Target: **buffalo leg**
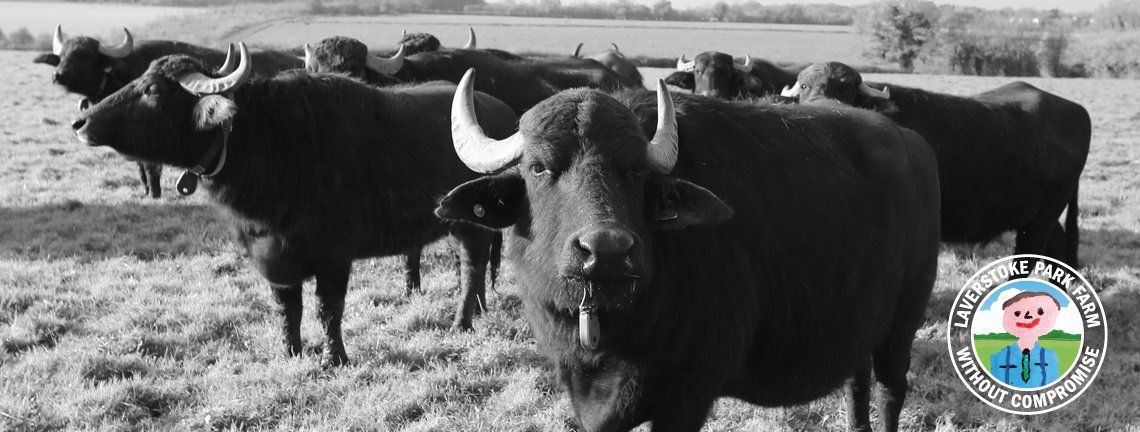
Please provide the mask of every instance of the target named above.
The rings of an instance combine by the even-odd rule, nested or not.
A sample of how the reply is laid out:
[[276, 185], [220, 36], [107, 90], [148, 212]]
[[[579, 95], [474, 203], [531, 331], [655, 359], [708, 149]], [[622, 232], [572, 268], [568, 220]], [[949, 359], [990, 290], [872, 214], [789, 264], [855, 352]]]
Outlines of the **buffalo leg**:
[[351, 262], [348, 263], [330, 266], [317, 273], [317, 287], [316, 292], [319, 302], [318, 317], [325, 331], [324, 351], [321, 362], [322, 366], [327, 367], [344, 365], [349, 360], [345, 350], [342, 335], [342, 322], [348, 279], [351, 272]]
[[300, 330], [303, 309], [302, 298], [302, 284], [298, 283], [294, 285], [274, 285], [273, 289], [276, 301], [279, 306], [279, 312], [283, 320], [283, 331], [288, 354], [292, 356], [301, 355], [303, 348], [301, 341]]
[[405, 253], [405, 260], [406, 264], [405, 271], [406, 295], [410, 296], [415, 291], [421, 291], [421, 260], [423, 245], [418, 245]]
[[863, 432], [871, 432], [871, 428], [869, 415], [871, 386], [870, 368], [865, 368], [858, 369], [854, 376], [848, 380], [846, 387], [845, 400], [847, 411], [848, 430]]
[[893, 337], [885, 348], [875, 355], [874, 364], [875, 378], [882, 386], [879, 393], [878, 405], [884, 428], [888, 432], [894, 432], [898, 430], [900, 416], [906, 397], [908, 382], [906, 375], [909, 370], [911, 347], [913, 340], [913, 332], [908, 336]]
[[655, 382], [660, 391], [653, 391], [653, 394], [670, 396], [659, 396], [656, 405], [652, 409], [652, 432], [699, 432], [706, 421], [709, 413], [717, 397], [713, 390], [718, 386], [710, 385], [709, 377], [718, 375], [707, 371], [693, 373], [699, 369], [686, 368], [674, 373], [668, 374], [664, 377], [658, 377]]
[[162, 165], [158, 164], [151, 164], [143, 164], [143, 169], [146, 174], [146, 181], [148, 185], [149, 192], [151, 197], [156, 199], [161, 198], [161, 179]]
[[452, 236], [459, 246], [457, 250], [460, 256], [460, 279], [462, 300], [459, 305], [452, 328], [458, 330], [471, 330], [473, 317], [486, 309], [485, 282], [490, 244], [493, 237], [493, 233], [484, 229], [468, 225], [455, 225], [452, 230]]

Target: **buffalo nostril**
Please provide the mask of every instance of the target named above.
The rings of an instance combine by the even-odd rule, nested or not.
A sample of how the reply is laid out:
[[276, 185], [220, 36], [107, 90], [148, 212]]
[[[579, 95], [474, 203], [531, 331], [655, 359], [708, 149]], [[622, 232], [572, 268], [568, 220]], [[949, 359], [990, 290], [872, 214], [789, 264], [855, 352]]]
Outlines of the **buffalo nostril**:
[[83, 127], [86, 123], [86, 119], [84, 118], [78, 118], [71, 123], [71, 127], [75, 130], [77, 131]]
[[635, 243], [634, 237], [628, 231], [611, 228], [591, 230], [576, 239], [576, 245], [583, 257], [582, 268], [588, 272], [603, 268], [607, 268], [621, 272], [627, 272], [633, 268], [631, 253]]

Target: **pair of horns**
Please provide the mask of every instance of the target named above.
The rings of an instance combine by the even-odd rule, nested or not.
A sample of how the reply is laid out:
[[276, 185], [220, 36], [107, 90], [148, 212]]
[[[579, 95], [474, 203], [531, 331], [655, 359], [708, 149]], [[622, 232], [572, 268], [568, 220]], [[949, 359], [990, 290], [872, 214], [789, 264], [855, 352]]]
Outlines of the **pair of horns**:
[[[691, 61], [686, 61], [683, 54], [678, 59], [676, 65], [676, 70], [682, 72], [686, 72], [690, 73], [695, 71], [695, 60]], [[751, 71], [753, 66], [753, 63], [750, 55], [746, 55], [742, 64], [734, 63], [734, 68], [742, 72], [747, 73]]]
[[[492, 173], [505, 167], [521, 156], [525, 142], [520, 131], [503, 140], [497, 140], [487, 137], [478, 123], [474, 107], [473, 81], [474, 69], [469, 69], [460, 81], [453, 100], [451, 118], [452, 137], [456, 152], [462, 162], [472, 170], [482, 173]], [[657, 92], [658, 106], [657, 129], [647, 148], [647, 161], [652, 169], [659, 173], [666, 174], [672, 170], [676, 162], [678, 153], [678, 134], [674, 106], [664, 81], [659, 79]]]
[[[123, 42], [116, 46], [108, 47], [101, 44], [98, 49], [100, 53], [112, 58], [123, 58], [130, 54], [133, 50], [133, 37], [127, 29], [123, 28], [125, 34]], [[58, 56], [62, 54], [65, 41], [62, 32], [61, 25], [58, 23], [53, 36], [53, 53]]]
[[[865, 95], [873, 98], [886, 99], [890, 99], [890, 94], [889, 87], [885, 86], [882, 91], [871, 87], [864, 82], [860, 84], [860, 92]], [[781, 94], [782, 97], [796, 98], [800, 96], [802, 89], [802, 85], [797, 81], [792, 87], [785, 86]]]
[[[576, 47], [572, 55], [574, 58], [580, 57], [580, 51], [584, 44], [580, 42]], [[611, 42], [612, 50], [614, 53], [621, 54], [620, 50], [616, 44], [616, 43]]]
[[[179, 77], [179, 84], [189, 92], [201, 96], [226, 93], [233, 91], [248, 79], [252, 71], [252, 63], [248, 49], [243, 42], [238, 42], [239, 59], [237, 65], [232, 67], [231, 71], [218, 78], [211, 78], [199, 72], [189, 72]], [[218, 72], [220, 73], [228, 68], [225, 63]]]

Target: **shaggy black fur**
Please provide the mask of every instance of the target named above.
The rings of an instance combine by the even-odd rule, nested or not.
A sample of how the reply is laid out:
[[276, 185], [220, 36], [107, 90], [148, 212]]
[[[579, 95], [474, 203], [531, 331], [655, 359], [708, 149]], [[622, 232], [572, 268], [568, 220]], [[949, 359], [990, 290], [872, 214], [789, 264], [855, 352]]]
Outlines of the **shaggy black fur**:
[[[93, 104], [116, 91], [142, 74], [154, 60], [167, 55], [180, 54], [196, 57], [217, 66], [221, 65], [225, 57], [225, 52], [179, 42], [158, 40], [137, 42], [131, 54], [121, 59], [110, 58], [99, 53], [100, 41], [89, 37], [81, 36], [66, 40], [61, 55], [46, 53], [37, 58], [37, 62], [55, 66], [54, 82], [64, 87], [67, 91], [81, 95]], [[252, 54], [255, 66], [254, 73], [259, 76], [270, 76], [282, 70], [301, 67], [301, 63], [297, 58], [272, 51], [261, 51]], [[160, 180], [162, 166], [155, 164], [139, 163], [139, 170], [146, 193], [155, 199], [161, 196]]]
[[[438, 215], [500, 226], [510, 224], [510, 250], [539, 347], [554, 360], [584, 431], [622, 431], [651, 420], [655, 430], [698, 431], [716, 397], [729, 396], [765, 406], [801, 404], [824, 396], [848, 382], [852, 428], [869, 428], [870, 371], [884, 387], [881, 412], [888, 430], [895, 430], [906, 392], [911, 343], [923, 317], [936, 272], [938, 249], [938, 194], [936, 161], [922, 138], [876, 114], [855, 109], [734, 103], [675, 94], [680, 134], [680, 157], [671, 175], [645, 173], [646, 140], [653, 132], [657, 107], [653, 93], [629, 90], [608, 95], [592, 90], [569, 90], [540, 103], [520, 120], [520, 132], [528, 138], [517, 168], [465, 184], [441, 199]], [[627, 256], [636, 279], [595, 278], [582, 268], [585, 242], [600, 232], [613, 239], [633, 240]], [[585, 350], [578, 344], [578, 306], [588, 285], [596, 292], [612, 294], [597, 301], [602, 335], [599, 349]], [[485, 217], [471, 216], [469, 203], [487, 203]], [[725, 202], [734, 214], [726, 223]], [[620, 265], [621, 255], [608, 264]]]
[[[304, 280], [316, 275], [317, 295], [321, 302], [319, 317], [326, 330], [325, 364], [340, 364], [347, 361], [340, 330], [345, 291], [354, 258], [400, 254], [450, 232], [461, 245], [464, 298], [455, 317], [455, 326], [467, 329], [484, 300], [484, 278], [492, 232], [469, 224], [444, 223], [431, 215], [436, 199], [453, 186], [476, 176], [453, 153], [449, 125], [450, 104], [455, 87], [428, 86], [379, 89], [343, 76], [297, 71], [251, 82], [237, 89], [232, 98], [237, 108], [224, 169], [205, 183], [212, 197], [232, 216], [233, 226], [254, 265], [274, 287], [284, 315], [286, 340], [290, 354], [300, 354], [301, 285]], [[108, 145], [127, 156], [183, 167], [193, 164], [217, 138], [219, 130], [199, 130], [193, 119], [194, 107], [206, 101], [182, 90], [175, 79], [189, 71], [205, 71], [199, 61], [182, 55], [160, 59], [144, 75], [86, 112], [74, 126], [92, 145]], [[481, 93], [475, 99], [486, 133], [501, 138], [512, 133], [516, 117], [506, 105]]]
[[[938, 157], [942, 200], [942, 240], [950, 242], [988, 242], [1005, 231], [1017, 231], [1015, 252], [1047, 255], [1077, 267], [1079, 242], [1078, 215], [1078, 184], [1090, 147], [1091, 124], [1088, 112], [1080, 105], [1019, 81], [966, 98], [889, 84], [890, 100], [875, 98], [859, 92], [862, 76], [847, 65], [833, 62], [811, 65], [799, 75], [799, 83], [806, 87], [800, 97], [804, 103], [827, 103], [834, 101], [880, 112], [923, 135]], [[1057, 220], [1068, 206], [1064, 228]], [[885, 84], [868, 84], [881, 89]]]
[[712, 51], [699, 54], [694, 58], [696, 71], [703, 73], [696, 74], [692, 72], [675, 72], [667, 77], [666, 83], [685, 89], [692, 90], [694, 94], [730, 99], [771, 95], [778, 95], [784, 87], [794, 85], [799, 68], [788, 69], [780, 68], [765, 60], [753, 59], [751, 72], [745, 74], [735, 69], [732, 55]]
[[308, 59], [306, 69], [311, 72], [334, 73], [342, 73], [377, 86], [391, 86], [399, 83], [401, 81], [389, 75], [381, 74], [367, 67], [366, 58], [370, 54], [366, 45], [356, 39], [342, 36], [338, 36], [325, 39], [312, 46], [312, 58]]
[[509, 105], [520, 115], [541, 101], [564, 89], [579, 87], [614, 89], [642, 86], [640, 82], [632, 83], [596, 61], [581, 62], [573, 68], [533, 61], [510, 62], [478, 50], [451, 50], [421, 53], [407, 58], [403, 67], [395, 76], [406, 82], [420, 82], [438, 80], [458, 82], [468, 68], [476, 68], [474, 89], [493, 95]]

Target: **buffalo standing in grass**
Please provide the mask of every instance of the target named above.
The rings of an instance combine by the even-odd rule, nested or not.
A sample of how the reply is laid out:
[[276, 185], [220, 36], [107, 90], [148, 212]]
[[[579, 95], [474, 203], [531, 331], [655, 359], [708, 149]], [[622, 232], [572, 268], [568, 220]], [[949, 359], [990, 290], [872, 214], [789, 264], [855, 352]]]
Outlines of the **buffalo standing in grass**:
[[730, 55], [713, 51], [698, 54], [692, 61], [686, 61], [683, 56], [677, 60], [677, 71], [666, 78], [665, 82], [683, 89], [691, 90], [694, 94], [727, 99], [760, 97], [779, 94], [781, 89], [794, 83], [796, 79], [796, 71], [781, 68], [763, 60], [754, 60], [747, 55], [740, 64]]
[[[41, 54], [33, 61], [54, 66], [53, 81], [68, 91], [83, 96], [79, 106], [84, 109], [118, 90], [141, 75], [154, 60], [167, 55], [182, 54], [197, 58], [209, 64], [222, 64], [228, 53], [175, 41], [155, 40], [145, 41], [135, 44], [130, 32], [124, 28], [125, 36], [123, 42], [115, 46], [105, 46], [95, 39], [83, 36], [64, 40], [61, 27], [57, 26], [54, 33], [52, 53]], [[257, 64], [253, 72], [254, 76], [271, 76], [282, 70], [303, 67], [300, 59], [289, 55], [272, 51], [260, 51], [252, 54]], [[139, 167], [141, 179], [147, 194], [155, 198], [161, 197], [161, 164], [139, 162]]]
[[630, 91], [608, 95], [588, 88], [561, 92], [523, 115], [518, 133], [505, 140], [488, 139], [475, 126], [470, 80], [465, 79], [455, 98], [452, 123], [456, 151], [471, 169], [493, 174], [459, 186], [442, 199], [436, 215], [509, 230], [509, 257], [515, 264], [529, 320], [542, 349], [553, 359], [584, 431], [623, 431], [652, 420], [654, 430], [698, 431], [717, 397], [730, 396], [764, 406], [801, 404], [825, 396], [847, 382], [851, 428], [869, 430], [870, 371], [884, 387], [880, 412], [887, 430], [896, 431], [906, 392], [912, 340], [923, 319], [937, 269], [939, 204], [936, 160], [920, 136], [866, 110], [732, 103], [688, 96], [672, 99], [660, 84], [655, 117], [651, 93]]
[[[381, 59], [368, 53], [367, 46], [356, 39], [338, 36], [324, 39], [314, 46], [305, 45], [305, 62], [307, 71], [319, 73], [342, 73], [374, 85], [383, 87], [398, 84], [398, 80], [375, 71], [383, 66], [376, 66], [375, 63], [382, 63]], [[407, 251], [405, 255], [405, 286], [408, 294], [420, 288], [420, 271], [423, 246]], [[489, 267], [491, 287], [495, 288], [501, 257], [502, 234], [497, 231], [490, 252], [490, 262]], [[431, 84], [453, 87], [454, 83], [439, 81]]]
[[[455, 316], [455, 326], [470, 329], [472, 316], [484, 299], [484, 278], [492, 232], [470, 224], [442, 222], [431, 215], [436, 199], [453, 186], [476, 176], [459, 161], [451, 147], [447, 115], [453, 88], [439, 86], [378, 89], [339, 75], [313, 75], [300, 71], [245, 83], [251, 72], [250, 57], [243, 44], [239, 65], [231, 75], [212, 79], [200, 61], [182, 55], [159, 58], [142, 76], [80, 115], [72, 125], [81, 141], [93, 146], [106, 145], [128, 156], [178, 167], [206, 166], [212, 173], [206, 184], [213, 199], [229, 212], [235, 229], [252, 262], [273, 287], [283, 315], [289, 354], [301, 353], [302, 282], [315, 275], [320, 319], [326, 333], [323, 364], [336, 365], [348, 361], [340, 332], [344, 298], [354, 259], [398, 254], [450, 232], [463, 247], [463, 299]], [[515, 117], [509, 108], [487, 95], [477, 95], [478, 107], [488, 134], [504, 137], [514, 129]]]
[[[640, 82], [633, 83], [593, 60], [574, 66], [565, 66], [528, 61], [508, 61], [479, 50], [450, 50], [423, 52], [408, 57], [401, 49], [389, 59], [369, 54], [364, 43], [348, 38], [338, 37], [324, 40], [311, 50], [309, 70], [345, 73], [362, 76], [370, 82], [383, 83], [374, 77], [392, 76], [398, 81], [419, 83], [437, 81], [458, 82], [468, 68], [474, 67], [481, 71], [475, 83], [476, 90], [495, 96], [520, 114], [563, 89], [585, 87], [612, 89], [641, 86]], [[361, 66], [369, 70], [361, 72]]]
[[[839, 103], [878, 111], [924, 136], [938, 157], [942, 200], [942, 240], [949, 242], [988, 242], [1005, 231], [1016, 230], [1015, 254], [1040, 254], [1053, 257], [1074, 266], [1078, 264], [1079, 230], [1078, 183], [1089, 151], [1091, 131], [1090, 115], [1082, 106], [1019, 81], [972, 96], [961, 97], [892, 85], [888, 88], [864, 83], [860, 74], [846, 64], [832, 62], [812, 65], [801, 73], [797, 84], [786, 91], [786, 96], [799, 98], [802, 103]], [[1057, 220], [1068, 206], [1064, 227]]]

